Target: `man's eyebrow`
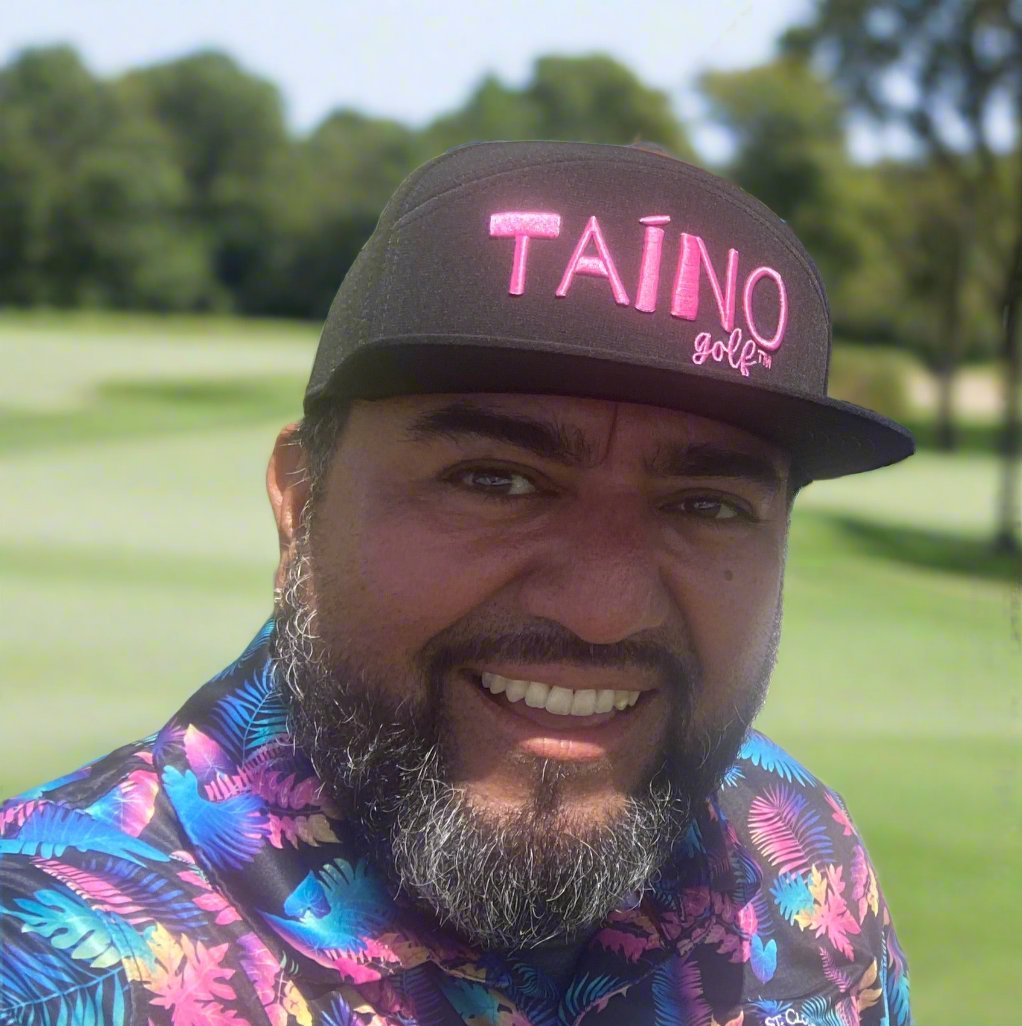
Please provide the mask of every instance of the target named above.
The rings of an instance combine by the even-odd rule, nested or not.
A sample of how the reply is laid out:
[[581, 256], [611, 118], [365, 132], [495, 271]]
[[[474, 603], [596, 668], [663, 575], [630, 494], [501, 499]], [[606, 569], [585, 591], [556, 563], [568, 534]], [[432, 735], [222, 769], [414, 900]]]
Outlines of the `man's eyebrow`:
[[719, 477], [748, 479], [766, 486], [772, 490], [779, 490], [784, 483], [784, 476], [775, 464], [765, 457], [742, 451], [706, 443], [692, 445], [678, 444], [662, 444], [646, 466], [647, 472], [656, 477]]
[[583, 467], [592, 463], [592, 450], [579, 429], [555, 422], [540, 420], [516, 414], [512, 415], [485, 409], [469, 402], [459, 401], [428, 412], [417, 417], [408, 428], [408, 434], [415, 440], [443, 437], [457, 441], [466, 437], [489, 439], [529, 451], [540, 457], [573, 467]]

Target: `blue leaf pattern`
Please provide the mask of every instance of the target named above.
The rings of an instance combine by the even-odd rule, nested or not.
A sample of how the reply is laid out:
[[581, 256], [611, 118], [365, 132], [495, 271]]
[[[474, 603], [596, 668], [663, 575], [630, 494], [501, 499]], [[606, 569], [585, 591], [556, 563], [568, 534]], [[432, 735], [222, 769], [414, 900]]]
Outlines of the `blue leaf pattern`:
[[0, 854], [17, 854], [49, 858], [60, 857], [70, 848], [83, 852], [96, 852], [120, 858], [141, 865], [143, 860], [167, 861], [169, 856], [155, 848], [94, 819], [82, 811], [52, 803], [40, 802], [13, 837], [0, 839]]
[[753, 765], [775, 774], [787, 781], [796, 781], [800, 784], [818, 784], [815, 778], [791, 756], [776, 744], [757, 731], [750, 731], [739, 752], [739, 758], [747, 760]]

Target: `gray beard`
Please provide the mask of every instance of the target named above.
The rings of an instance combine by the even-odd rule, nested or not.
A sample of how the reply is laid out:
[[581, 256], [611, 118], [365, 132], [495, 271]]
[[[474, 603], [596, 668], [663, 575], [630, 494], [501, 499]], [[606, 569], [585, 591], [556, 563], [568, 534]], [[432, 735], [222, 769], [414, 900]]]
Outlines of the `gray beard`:
[[[339, 806], [357, 842], [400, 894], [472, 944], [486, 950], [524, 950], [554, 940], [571, 941], [592, 932], [611, 910], [625, 903], [634, 904], [667, 863], [681, 834], [731, 765], [764, 696], [774, 652], [763, 675], [728, 724], [711, 737], [690, 731], [688, 710], [699, 672], [691, 657], [681, 660], [665, 648], [628, 641], [614, 646], [590, 646], [554, 623], [542, 620], [493, 634], [453, 627], [434, 637], [422, 652], [420, 685], [396, 705], [369, 667], [354, 665], [346, 658], [343, 637], [326, 642], [317, 631], [317, 611], [306, 595], [310, 563], [306, 547], [292, 562], [275, 616], [274, 667], [289, 709], [289, 723], [296, 746], [309, 757], [329, 797]], [[642, 666], [655, 669], [676, 695], [679, 712], [666, 744], [652, 759], [648, 779], [613, 818], [596, 824], [563, 808], [564, 783], [578, 770], [555, 761], [530, 758], [520, 768], [532, 778], [531, 800], [518, 809], [500, 814], [474, 807], [464, 788], [450, 784], [451, 736], [440, 699], [451, 669], [458, 664], [498, 657], [530, 661], [559, 660], [586, 665]], [[343, 612], [330, 610], [329, 623], [343, 628]]]

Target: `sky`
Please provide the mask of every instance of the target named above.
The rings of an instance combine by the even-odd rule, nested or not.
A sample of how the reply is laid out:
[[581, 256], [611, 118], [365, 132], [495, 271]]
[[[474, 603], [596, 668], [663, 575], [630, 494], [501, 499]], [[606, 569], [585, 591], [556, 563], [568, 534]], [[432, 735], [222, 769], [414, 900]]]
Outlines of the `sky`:
[[745, 68], [769, 59], [781, 31], [809, 16], [813, 0], [544, 0], [379, 0], [355, 3], [342, 0], [65, 0], [1, 0], [0, 5], [0, 60], [5, 62], [23, 47], [64, 42], [74, 46], [94, 73], [106, 76], [208, 47], [226, 50], [249, 70], [273, 80], [284, 94], [290, 125], [300, 132], [310, 129], [333, 109], [344, 106], [418, 126], [460, 105], [485, 73], [495, 73], [510, 85], [523, 84], [537, 55], [606, 52], [624, 62], [646, 83], [668, 93], [700, 149], [711, 160], [724, 154], [727, 137], [702, 121], [693, 82], [702, 70]]

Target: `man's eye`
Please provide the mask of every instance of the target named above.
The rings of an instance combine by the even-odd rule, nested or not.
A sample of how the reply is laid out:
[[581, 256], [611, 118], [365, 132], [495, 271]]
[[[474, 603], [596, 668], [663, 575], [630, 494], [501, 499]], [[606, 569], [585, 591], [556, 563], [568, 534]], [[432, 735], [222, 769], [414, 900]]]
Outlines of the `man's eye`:
[[470, 490], [503, 497], [517, 497], [536, 493], [536, 487], [525, 475], [513, 471], [494, 468], [474, 468], [461, 471], [453, 478], [457, 483]]
[[751, 514], [736, 503], [719, 497], [709, 496], [694, 496], [685, 498], [674, 504], [672, 508], [691, 516], [710, 521], [722, 521], [740, 518], [751, 519]]

